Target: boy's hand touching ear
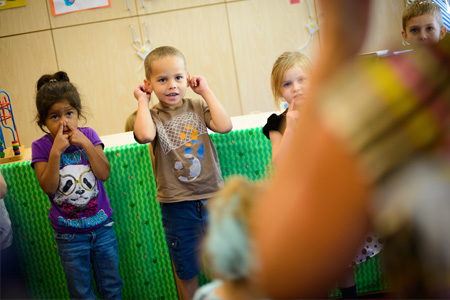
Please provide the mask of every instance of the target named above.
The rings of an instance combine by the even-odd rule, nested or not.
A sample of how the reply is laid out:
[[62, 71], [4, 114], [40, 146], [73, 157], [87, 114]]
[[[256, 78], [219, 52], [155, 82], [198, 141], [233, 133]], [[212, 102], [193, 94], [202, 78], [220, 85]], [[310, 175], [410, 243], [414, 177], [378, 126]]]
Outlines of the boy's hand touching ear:
[[138, 101], [141, 99], [147, 99], [149, 102], [150, 100], [152, 91], [151, 89], [149, 90], [145, 87], [147, 86], [140, 84], [142, 85], [138, 85], [134, 90], [134, 96]]
[[201, 95], [206, 91], [209, 90], [209, 87], [206, 81], [205, 77], [201, 76], [193, 76], [188, 79], [188, 82], [193, 91], [198, 94]]

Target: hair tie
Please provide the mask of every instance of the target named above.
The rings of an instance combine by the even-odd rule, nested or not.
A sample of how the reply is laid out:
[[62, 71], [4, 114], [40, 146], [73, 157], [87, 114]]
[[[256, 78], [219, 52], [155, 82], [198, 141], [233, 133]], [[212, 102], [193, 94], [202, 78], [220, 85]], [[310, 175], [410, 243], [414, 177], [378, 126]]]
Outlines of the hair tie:
[[58, 81], [55, 79], [51, 79], [50, 78], [49, 83], [56, 82]]

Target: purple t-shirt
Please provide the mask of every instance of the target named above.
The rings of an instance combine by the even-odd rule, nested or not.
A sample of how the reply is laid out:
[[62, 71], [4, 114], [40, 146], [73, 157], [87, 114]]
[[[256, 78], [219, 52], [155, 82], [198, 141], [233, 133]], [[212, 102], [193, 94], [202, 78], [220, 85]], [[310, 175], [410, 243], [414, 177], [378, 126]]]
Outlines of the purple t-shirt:
[[[60, 165], [60, 178], [58, 188], [55, 194], [48, 196], [51, 203], [51, 207], [48, 216], [55, 231], [66, 233], [80, 233], [90, 231], [105, 224], [107, 220], [111, 217], [113, 212], [102, 181], [96, 178], [91, 168], [87, 156], [82, 148], [74, 145], [70, 145], [61, 156]], [[32, 157], [31, 166], [34, 167], [34, 163], [39, 162], [48, 162], [51, 149], [54, 141], [49, 133], [32, 143]], [[78, 128], [92, 143], [95, 146], [103, 144], [98, 135], [92, 128], [85, 127]]]

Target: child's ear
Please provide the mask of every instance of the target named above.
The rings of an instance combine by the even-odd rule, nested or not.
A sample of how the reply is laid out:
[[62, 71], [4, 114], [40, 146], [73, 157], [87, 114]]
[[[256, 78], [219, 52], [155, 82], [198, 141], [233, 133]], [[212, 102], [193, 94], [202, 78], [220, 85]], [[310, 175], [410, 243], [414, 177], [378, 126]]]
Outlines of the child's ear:
[[407, 35], [405, 31], [403, 29], [401, 32], [402, 37], [405, 42], [407, 42]]
[[187, 78], [186, 82], [187, 80], [187, 87], [190, 87], [190, 73], [187, 73], [186, 77], [187, 75], [186, 79]]
[[151, 85], [150, 81], [149, 81], [146, 79], [144, 79], [144, 84], [148, 91], [149, 90], [153, 90], [151, 89]]
[[442, 40], [445, 36], [447, 32], [447, 28], [444, 26], [442, 26], [440, 30], [440, 33], [439, 40]]
[[409, 43], [407, 33], [404, 31], [401, 32], [402, 36], [402, 40], [403, 38], [402, 43], [405, 46], [407, 46], [411, 44]]

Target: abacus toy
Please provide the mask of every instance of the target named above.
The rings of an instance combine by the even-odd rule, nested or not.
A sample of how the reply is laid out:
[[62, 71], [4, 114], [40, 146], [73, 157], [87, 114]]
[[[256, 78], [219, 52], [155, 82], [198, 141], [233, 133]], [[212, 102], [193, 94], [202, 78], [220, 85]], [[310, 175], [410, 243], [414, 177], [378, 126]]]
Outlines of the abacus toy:
[[[10, 99], [9, 95], [4, 91], [0, 91], [0, 94], [6, 94], [1, 97], [0, 104], [0, 119], [1, 123], [0, 132], [0, 163], [10, 162], [22, 159], [21, 151], [23, 152], [24, 147], [20, 145], [20, 141], [15, 122]], [[7, 148], [6, 145], [3, 133], [3, 128], [10, 130], [12, 135], [12, 147]], [[7, 125], [9, 118], [12, 123], [12, 127]]]

